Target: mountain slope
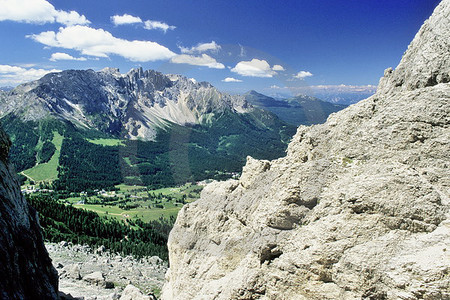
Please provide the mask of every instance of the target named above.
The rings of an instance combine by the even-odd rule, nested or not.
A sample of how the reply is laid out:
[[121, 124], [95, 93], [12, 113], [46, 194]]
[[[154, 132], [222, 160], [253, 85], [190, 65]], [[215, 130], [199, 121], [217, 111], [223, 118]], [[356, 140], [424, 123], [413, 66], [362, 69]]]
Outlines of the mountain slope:
[[448, 274], [450, 258], [448, 247], [450, 243], [450, 174], [448, 166], [450, 131], [450, 86], [448, 82], [450, 27], [450, 0], [444, 0], [422, 27], [395, 71], [387, 71], [375, 95], [331, 116], [325, 124], [310, 127], [300, 126], [289, 147], [287, 156], [273, 161], [257, 160], [249, 158], [240, 179], [208, 185], [203, 191], [201, 199], [182, 208], [169, 238], [170, 269], [167, 283], [163, 290], [163, 299], [448, 299], [450, 282]]
[[177, 75], [167, 75], [151, 70], [133, 69], [126, 74], [122, 74], [116, 69], [107, 68], [99, 72], [91, 70], [69, 70], [58, 73], [51, 73], [36, 81], [22, 85], [7, 93], [7, 97], [0, 104], [0, 116], [12, 113], [24, 120], [39, 120], [51, 116], [66, 120], [81, 128], [96, 129], [103, 132], [130, 139], [154, 140], [158, 128], [163, 128], [172, 123], [180, 125], [195, 124], [207, 124], [211, 118], [229, 110], [237, 113], [250, 112], [244, 98], [237, 96], [232, 96], [220, 92], [208, 83], [204, 82], [198, 83], [193, 80]]
[[295, 128], [278, 119], [274, 114], [251, 106], [240, 96], [232, 96], [222, 93], [207, 83], [199, 83], [178, 75], [166, 75], [150, 70], [135, 69], [126, 74], [120, 74], [116, 69], [106, 69], [99, 72], [70, 70], [47, 75], [37, 81], [22, 85], [4, 95], [0, 104], [1, 121], [12, 140], [11, 160], [18, 170], [33, 181], [54, 181], [55, 187], [63, 189], [80, 190], [110, 187], [119, 183], [165, 186], [212, 178], [218, 179], [227, 178], [240, 171], [247, 155], [268, 159], [272, 159], [284, 155], [288, 141], [295, 132]]
[[299, 125], [306, 125], [319, 124], [325, 122], [328, 116], [332, 113], [336, 112], [345, 108], [347, 106], [343, 105], [330, 103], [313, 97], [302, 95], [284, 100], [277, 100], [271, 97], [266, 96], [255, 91], [250, 91], [244, 95], [246, 101], [255, 106], [269, 111], [277, 115], [281, 119], [290, 124], [298, 126]]

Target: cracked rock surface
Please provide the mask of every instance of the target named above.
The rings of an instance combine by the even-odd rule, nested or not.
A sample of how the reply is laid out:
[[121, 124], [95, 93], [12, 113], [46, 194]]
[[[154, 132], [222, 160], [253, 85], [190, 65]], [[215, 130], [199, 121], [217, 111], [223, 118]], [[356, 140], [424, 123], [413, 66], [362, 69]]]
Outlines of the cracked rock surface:
[[395, 71], [387, 70], [375, 95], [329, 117], [325, 124], [310, 127], [300, 126], [288, 148], [287, 156], [273, 161], [259, 161], [249, 157], [240, 179], [210, 184], [204, 189], [200, 200], [187, 205], [181, 210], [169, 239], [170, 265], [162, 295], [164, 299], [450, 299], [450, 192], [450, 85], [449, 81], [450, 59], [450, 0], [443, 0], [421, 28]]
[[26, 201], [20, 191], [20, 185], [16, 177], [15, 171], [7, 160], [9, 149], [11, 141], [0, 127], [0, 245], [0, 299], [58, 299], [58, 280], [56, 271], [53, 267], [48, 254], [45, 248], [37, 213]]

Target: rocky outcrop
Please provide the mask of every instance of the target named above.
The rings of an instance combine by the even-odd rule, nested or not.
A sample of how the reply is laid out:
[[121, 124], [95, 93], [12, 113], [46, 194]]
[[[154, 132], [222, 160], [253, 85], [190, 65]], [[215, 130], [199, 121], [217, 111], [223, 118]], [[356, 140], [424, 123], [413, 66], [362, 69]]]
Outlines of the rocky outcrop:
[[397, 69], [386, 73], [375, 95], [329, 117], [325, 124], [310, 127], [300, 126], [288, 148], [287, 156], [274, 161], [260, 161], [249, 158], [240, 179], [210, 184], [203, 190], [201, 199], [184, 207], [180, 212], [169, 239], [170, 266], [163, 292], [164, 299], [450, 299], [450, 199], [450, 171], [448, 159], [450, 155], [450, 86], [448, 82], [450, 26], [450, 0], [443, 0], [415, 38]]
[[433, 86], [440, 83], [446, 83], [450, 82], [450, 57], [449, 53], [450, 49], [449, 31], [450, 25], [450, 15], [447, 1], [443, 0], [438, 10], [430, 19], [425, 22], [408, 48], [400, 63], [395, 70], [387, 69], [384, 77], [380, 83], [378, 90], [386, 93], [390, 91], [407, 90], [412, 90], [425, 87]]
[[154, 297], [142, 294], [139, 289], [135, 287], [132, 285], [128, 285], [124, 290], [119, 300], [151, 300], [155, 299]]
[[12, 169], [7, 160], [10, 142], [5, 133], [0, 128], [0, 171], [1, 175], [0, 190], [0, 299], [58, 299], [58, 278], [44, 245], [41, 231], [36, 212], [24, 199], [20, 191], [20, 186]]

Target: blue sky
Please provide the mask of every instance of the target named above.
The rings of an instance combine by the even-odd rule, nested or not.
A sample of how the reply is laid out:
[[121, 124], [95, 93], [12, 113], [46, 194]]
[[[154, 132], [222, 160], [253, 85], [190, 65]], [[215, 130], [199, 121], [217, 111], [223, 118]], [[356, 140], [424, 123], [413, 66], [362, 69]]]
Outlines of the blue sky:
[[159, 70], [164, 73], [177, 73], [203, 81], [209, 81], [221, 90], [232, 92], [244, 92], [253, 88], [268, 95], [283, 92], [297, 93], [303, 89], [339, 87], [343, 89], [373, 89], [387, 67], [395, 67], [420, 26], [431, 14], [439, 0], [332, 0], [235, 1], [197, 0], [193, 1], [171, 0], [96, 1], [74, 0], [0, 0], [0, 86], [13, 85], [40, 77], [47, 72], [69, 69], [89, 69], [100, 70], [105, 67], [116, 67], [124, 74], [134, 67]]

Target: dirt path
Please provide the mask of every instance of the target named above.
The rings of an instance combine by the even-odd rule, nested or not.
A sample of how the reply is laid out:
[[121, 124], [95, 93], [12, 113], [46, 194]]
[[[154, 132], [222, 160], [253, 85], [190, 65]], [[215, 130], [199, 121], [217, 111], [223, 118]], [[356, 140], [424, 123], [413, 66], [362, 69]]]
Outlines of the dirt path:
[[35, 180], [33, 178], [26, 174], [22, 171], [21, 173], [20, 171], [20, 174], [26, 177], [30, 180], [35, 182]]

